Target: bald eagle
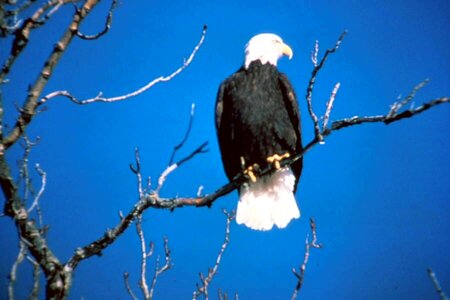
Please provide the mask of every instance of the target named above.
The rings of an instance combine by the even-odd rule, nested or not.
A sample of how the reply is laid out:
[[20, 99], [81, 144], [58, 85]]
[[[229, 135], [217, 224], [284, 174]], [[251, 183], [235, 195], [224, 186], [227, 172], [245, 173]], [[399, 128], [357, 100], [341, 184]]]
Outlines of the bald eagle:
[[[255, 36], [246, 44], [244, 65], [221, 84], [218, 92], [216, 106], [216, 129], [223, 163], [226, 174], [230, 181], [241, 172], [247, 173], [250, 180], [239, 188], [239, 198], [236, 217], [236, 222], [256, 230], [270, 230], [275, 225], [280, 228], [286, 227], [291, 220], [301, 216], [294, 196], [302, 170], [302, 159], [289, 166], [280, 168], [280, 161], [302, 150], [300, 126], [300, 114], [294, 91], [287, 77], [277, 69], [277, 60], [285, 55], [292, 59], [293, 52], [290, 47], [284, 43], [280, 37], [274, 34], [263, 33]], [[268, 166], [273, 163], [275, 171], [269, 175], [259, 176], [257, 171]]]

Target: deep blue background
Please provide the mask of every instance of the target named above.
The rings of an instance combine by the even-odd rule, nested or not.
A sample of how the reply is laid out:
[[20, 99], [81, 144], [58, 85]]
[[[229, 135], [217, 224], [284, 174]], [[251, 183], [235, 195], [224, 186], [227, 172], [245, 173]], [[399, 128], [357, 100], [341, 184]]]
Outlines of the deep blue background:
[[[65, 54], [44, 92], [67, 89], [80, 98], [92, 97], [102, 90], [106, 96], [115, 96], [135, 90], [160, 75], [167, 75], [180, 66], [197, 42], [204, 23], [209, 26], [206, 41], [191, 66], [171, 82], [160, 84], [138, 97], [119, 103], [78, 106], [62, 98], [51, 100], [28, 128], [30, 138], [41, 137], [41, 142], [32, 152], [30, 163], [39, 163], [47, 173], [48, 185], [41, 203], [45, 224], [49, 224], [48, 243], [62, 261], [67, 260], [76, 248], [94, 240], [119, 221], [118, 211], [128, 212], [137, 200], [136, 181], [128, 166], [134, 159], [134, 147], [140, 147], [144, 176], [151, 176], [154, 183], [166, 166], [173, 147], [183, 137], [192, 103], [196, 104], [195, 123], [189, 140], [179, 157], [187, 154], [205, 140], [209, 141], [209, 152], [196, 158], [170, 176], [162, 192], [167, 197], [195, 195], [200, 184], [208, 194], [226, 183], [216, 139], [213, 118], [216, 92], [221, 81], [239, 68], [243, 60], [243, 47], [254, 34], [268, 32], [278, 33], [294, 50], [294, 59], [282, 59], [278, 67], [288, 75], [297, 92], [303, 116], [303, 132], [305, 143], [313, 138], [312, 124], [307, 114], [304, 96], [311, 70], [310, 53], [317, 38], [322, 52], [332, 46], [344, 29], [350, 30], [338, 52], [332, 55], [317, 80], [313, 101], [316, 112], [321, 114], [334, 84], [342, 82], [332, 115], [333, 120], [358, 115], [385, 114], [399, 95], [406, 96], [413, 87], [427, 77], [432, 80], [414, 99], [414, 105], [450, 94], [450, 3], [444, 1], [303, 1], [124, 1], [115, 12], [111, 31], [99, 40], [88, 42], [76, 39]], [[312, 252], [300, 298], [305, 299], [438, 299], [426, 272], [428, 265], [434, 269], [444, 289], [450, 294], [450, 141], [449, 106], [443, 105], [415, 117], [387, 126], [380, 124], [352, 127], [333, 134], [324, 145], [315, 147], [306, 157], [297, 199], [302, 211], [302, 218], [291, 223], [287, 229], [260, 233], [232, 223], [231, 241], [209, 292], [215, 297], [218, 287], [232, 295], [238, 291], [240, 299], [289, 299], [295, 284], [291, 269], [300, 265], [303, 259], [305, 237], [309, 231], [308, 217], [316, 218], [319, 240], [325, 248]], [[190, 299], [200, 272], [206, 273], [213, 264], [223, 240], [225, 220], [221, 208], [235, 209], [237, 197], [234, 193], [217, 201], [212, 208], [184, 208], [171, 212], [151, 209], [144, 214], [144, 227], [147, 239], [154, 241], [156, 254], [163, 255], [163, 235], [169, 238], [174, 268], [160, 276], [155, 294], [156, 299]], [[76, 271], [70, 299], [128, 299], [121, 275], [128, 270], [135, 293], [139, 294], [140, 246], [134, 227], [130, 229], [100, 256], [84, 261]], [[27, 89], [73, 14], [73, 7], [62, 8], [44, 27], [32, 32], [30, 45], [17, 62], [3, 90], [7, 123], [12, 125], [16, 116], [15, 103], [22, 104]], [[6, 298], [7, 275], [17, 252], [17, 237], [11, 219], [0, 217], [0, 298]], [[102, 29], [109, 1], [103, 1], [81, 27], [88, 34]], [[24, 264], [20, 269], [16, 292], [21, 300], [30, 290], [31, 269]], [[22, 149], [16, 146], [7, 153], [12, 166], [21, 155]], [[9, 51], [10, 39], [2, 39], [0, 49], [2, 62]], [[149, 282], [153, 269], [154, 258], [149, 261]], [[33, 173], [37, 188], [40, 179]]]

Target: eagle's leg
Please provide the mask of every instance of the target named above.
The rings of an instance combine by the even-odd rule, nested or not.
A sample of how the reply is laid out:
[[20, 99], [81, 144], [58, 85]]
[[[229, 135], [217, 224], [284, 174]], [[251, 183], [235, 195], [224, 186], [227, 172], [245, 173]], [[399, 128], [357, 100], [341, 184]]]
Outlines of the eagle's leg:
[[266, 158], [267, 162], [274, 165], [275, 169], [280, 169], [280, 161], [281, 161], [286, 158], [289, 158], [290, 156], [291, 155], [287, 152], [281, 155], [275, 154]]

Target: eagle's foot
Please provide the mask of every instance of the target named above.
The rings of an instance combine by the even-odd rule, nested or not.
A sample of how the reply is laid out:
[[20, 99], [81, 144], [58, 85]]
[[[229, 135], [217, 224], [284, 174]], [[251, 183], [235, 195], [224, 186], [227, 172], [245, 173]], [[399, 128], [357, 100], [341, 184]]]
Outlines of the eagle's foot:
[[267, 162], [274, 165], [275, 169], [280, 169], [280, 161], [286, 158], [289, 158], [290, 156], [291, 155], [287, 152], [281, 155], [275, 154], [266, 158]]
[[255, 172], [257, 172], [261, 169], [260, 168], [258, 164], [253, 164], [255, 165], [250, 166], [243, 171], [243, 174], [247, 176], [250, 180], [251, 182], [255, 183], [257, 180], [257, 176], [256, 178]]

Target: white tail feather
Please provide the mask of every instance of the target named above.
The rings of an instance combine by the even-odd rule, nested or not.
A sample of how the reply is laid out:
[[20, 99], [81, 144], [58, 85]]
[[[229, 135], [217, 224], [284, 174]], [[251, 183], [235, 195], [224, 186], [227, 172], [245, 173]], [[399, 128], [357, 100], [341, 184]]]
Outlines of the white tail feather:
[[271, 230], [274, 224], [280, 228], [286, 227], [291, 220], [300, 217], [300, 212], [296, 202], [295, 197], [293, 192], [295, 183], [295, 178], [289, 166], [276, 171], [274, 174], [260, 178], [256, 182], [252, 182], [240, 188], [240, 197], [237, 209], [236, 220], [238, 224], [244, 224], [251, 229], [260, 230]]

